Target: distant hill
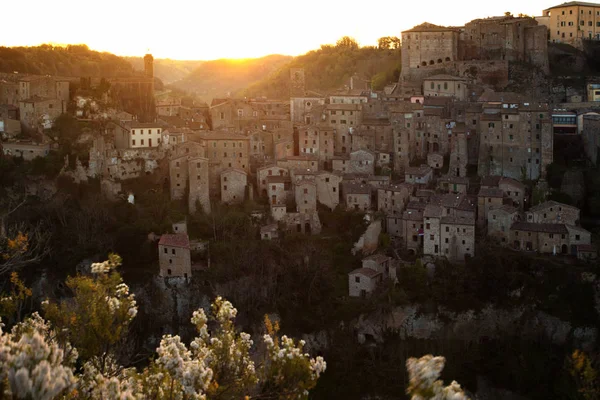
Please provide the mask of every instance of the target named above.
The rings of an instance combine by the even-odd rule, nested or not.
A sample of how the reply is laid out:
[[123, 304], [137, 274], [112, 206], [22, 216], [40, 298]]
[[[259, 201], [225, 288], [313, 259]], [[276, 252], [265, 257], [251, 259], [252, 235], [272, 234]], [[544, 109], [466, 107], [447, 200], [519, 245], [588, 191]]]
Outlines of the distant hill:
[[329, 45], [324, 45], [319, 49], [297, 57], [269, 76], [257, 83], [240, 92], [239, 95], [251, 97], [263, 96], [282, 99], [289, 97], [289, 68], [304, 68], [306, 89], [321, 92], [325, 92], [342, 87], [349, 82], [350, 77], [356, 74], [365, 81], [373, 83], [373, 88], [378, 90], [383, 88], [386, 84], [398, 81], [401, 65], [400, 49], [381, 49], [374, 47], [360, 47], [350, 39], [342, 39], [335, 46]]
[[[160, 79], [164, 84], [170, 84], [176, 81], [183, 79], [200, 66], [204, 61], [172, 60], [170, 59], [154, 59], [154, 75]], [[131, 63], [136, 70], [143, 71], [144, 69], [144, 64], [143, 57], [122, 57]]]
[[233, 95], [241, 90], [262, 80], [292, 60], [292, 57], [280, 55], [270, 55], [262, 58], [237, 60], [231, 59], [223, 59], [204, 62], [186, 77], [173, 83], [175, 87], [197, 95], [204, 100], [208, 102], [213, 98], [226, 96], [229, 94]]
[[131, 64], [122, 58], [112, 54], [90, 50], [86, 45], [69, 45], [62, 47], [50, 45], [42, 45], [33, 47], [0, 47], [0, 72], [10, 73], [14, 72], [44, 75], [99, 77], [127, 77], [136, 74]]

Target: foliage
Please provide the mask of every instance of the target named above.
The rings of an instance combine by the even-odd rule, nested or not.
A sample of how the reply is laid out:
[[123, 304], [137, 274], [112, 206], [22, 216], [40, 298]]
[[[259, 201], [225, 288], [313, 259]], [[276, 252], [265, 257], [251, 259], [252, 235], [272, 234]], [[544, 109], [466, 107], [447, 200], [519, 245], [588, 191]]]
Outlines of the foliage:
[[414, 358], [409, 358], [406, 362], [410, 383], [407, 392], [411, 397], [412, 400], [425, 400], [429, 399], [442, 400], [467, 400], [466, 396], [458, 383], [454, 381], [448, 386], [444, 386], [442, 381], [438, 380], [445, 365], [445, 357], [434, 357], [431, 355], [427, 355], [418, 359]]
[[382, 37], [378, 39], [378, 48], [381, 49], [400, 49], [401, 47], [401, 42], [399, 38], [394, 36], [393, 37], [387, 36], [386, 37]]
[[85, 45], [56, 46], [48, 44], [43, 44], [39, 46], [25, 47], [0, 47], [0, 72], [12, 73], [16, 71], [31, 74], [61, 76], [79, 76], [108, 77], [131, 76], [135, 74], [131, 65], [121, 57], [108, 53], [103, 53], [91, 50]]
[[568, 367], [572, 377], [575, 379], [579, 392], [585, 400], [595, 400], [600, 399], [600, 382], [597, 368], [598, 364], [596, 359], [596, 365], [594, 365], [593, 360], [585, 353], [576, 349], [568, 360]]
[[[261, 363], [257, 366], [251, 357], [253, 342], [249, 334], [237, 331], [233, 322], [238, 312], [231, 303], [219, 297], [213, 302], [211, 317], [217, 327], [210, 332], [208, 328], [209, 319], [202, 308], [194, 312], [191, 321], [199, 334], [187, 347], [178, 336], [164, 335], [157, 350], [157, 357], [140, 373], [133, 367], [125, 368], [117, 363], [111, 344], [118, 341], [138, 311], [128, 289], [114, 270], [121, 260], [114, 255], [104, 262], [91, 265], [94, 278], [78, 277], [78, 285], [70, 284], [75, 292], [74, 300], [60, 306], [45, 303], [46, 314], [56, 322], [55, 330], [36, 313], [16, 326], [8, 333], [3, 332], [0, 325], [0, 392], [4, 396], [24, 398], [49, 399], [62, 397], [70, 399], [150, 399], [209, 399], [254, 397], [259, 398], [305, 399], [327, 366], [322, 357], [313, 358], [302, 352], [303, 340], [297, 343], [291, 338], [277, 336], [277, 329], [266, 319], [267, 334], [263, 335], [264, 351], [259, 351]], [[81, 369], [76, 368], [78, 353], [71, 345], [71, 339], [77, 344], [84, 363]]]
[[44, 310], [47, 318], [57, 327], [59, 333], [59, 340], [72, 342], [80, 351], [81, 356], [84, 361], [97, 357], [101, 362], [100, 371], [104, 371], [106, 361], [102, 356], [114, 353], [116, 347], [126, 335], [128, 326], [137, 313], [136, 301], [116, 269], [121, 263], [120, 257], [112, 254], [106, 262], [92, 264], [91, 268], [92, 276], [84, 276], [68, 277], [66, 285], [74, 294], [73, 299], [62, 300], [59, 304], [51, 303], [45, 304]]
[[13, 319], [20, 320], [21, 318], [21, 312], [24, 306], [24, 304], [32, 295], [31, 289], [25, 286], [24, 282], [19, 277], [17, 272], [11, 272], [10, 278], [11, 290], [8, 296], [4, 296], [0, 297], [0, 317], [5, 317], [10, 323]]
[[378, 88], [382, 88], [386, 84], [397, 80], [400, 72], [400, 51], [396, 49], [381, 49], [370, 46], [360, 47], [352, 38], [344, 37], [334, 46], [330, 45], [322, 45], [320, 49], [311, 51], [301, 56], [296, 57], [288, 63], [282, 66], [278, 70], [255, 84], [247, 87], [240, 95], [249, 97], [288, 98], [290, 93], [289, 78], [289, 68], [303, 68], [305, 72], [305, 85], [307, 90], [313, 90], [319, 92], [325, 92], [341, 88], [348, 83], [350, 78], [355, 74], [364, 79], [376, 83]]

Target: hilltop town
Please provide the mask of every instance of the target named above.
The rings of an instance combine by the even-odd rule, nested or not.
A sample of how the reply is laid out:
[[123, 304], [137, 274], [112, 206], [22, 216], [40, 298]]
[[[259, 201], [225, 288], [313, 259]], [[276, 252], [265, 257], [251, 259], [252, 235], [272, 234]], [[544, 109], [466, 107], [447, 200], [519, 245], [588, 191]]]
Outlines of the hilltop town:
[[[507, 254], [571, 266], [591, 267], [598, 261], [598, 245], [595, 228], [586, 198], [594, 189], [583, 182], [596, 173], [600, 138], [600, 76], [585, 76], [585, 89], [544, 97], [531, 90], [511, 91], [512, 74], [518, 67], [546, 77], [551, 69], [549, 46], [569, 46], [583, 53], [600, 43], [600, 5], [575, 1], [550, 7], [536, 17], [509, 14], [467, 21], [463, 26], [441, 26], [425, 22], [399, 34], [401, 71], [398, 80], [376, 91], [369, 80], [355, 73], [339, 90], [324, 93], [307, 85], [304, 68], [288, 68], [289, 98], [214, 98], [209, 104], [177, 91], [156, 87], [153, 55], [145, 55], [143, 74], [120, 78], [86, 78], [3, 73], [0, 77], [0, 157], [34, 165], [42, 159], [53, 160], [57, 174], [50, 178], [26, 177], [25, 194], [49, 202], [62, 194], [57, 179], [73, 185], [97, 186], [97, 196], [110, 203], [132, 205], [123, 215], [132, 215], [137, 202], [151, 191], [164, 193], [173, 208], [144, 234], [153, 255], [146, 271], [170, 285], [212, 284], [211, 270], [218, 261], [218, 242], [233, 246], [235, 234], [213, 232], [191, 228], [192, 221], [218, 219], [229, 209], [242, 212], [247, 234], [256, 240], [282, 244], [286, 238], [304, 237], [323, 243], [348, 232], [335, 232], [333, 219], [359, 221], [358, 236], [344, 256], [359, 260], [343, 266], [343, 297], [365, 304], [393, 286], [403, 286], [404, 271], [419, 265], [432, 280], [440, 265], [464, 265], [481, 254]], [[2, 228], [2, 237], [10, 236], [10, 210], [26, 198], [11, 189]], [[363, 325], [355, 331], [361, 343], [380, 338]], [[84, 127], [65, 139], [69, 124]], [[574, 172], [568, 169], [575, 163], [582, 168]], [[298, 265], [309, 264], [309, 253]]]

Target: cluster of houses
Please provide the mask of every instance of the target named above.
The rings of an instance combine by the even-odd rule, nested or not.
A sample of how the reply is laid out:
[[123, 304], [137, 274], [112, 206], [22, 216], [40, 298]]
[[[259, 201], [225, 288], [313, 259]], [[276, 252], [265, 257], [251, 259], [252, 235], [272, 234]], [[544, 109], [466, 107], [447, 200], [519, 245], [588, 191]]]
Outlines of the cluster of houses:
[[[185, 201], [190, 213], [201, 211], [209, 213], [216, 202], [234, 205], [253, 199], [268, 205], [269, 222], [260, 229], [261, 239], [274, 240], [284, 231], [308, 234], [320, 234], [319, 207], [382, 213], [386, 232], [410, 252], [459, 262], [475, 255], [475, 236], [487, 236], [510, 248], [554, 254], [570, 254], [581, 258], [594, 257], [590, 234], [579, 226], [579, 209], [563, 204], [547, 201], [532, 207], [523, 179], [535, 181], [544, 177], [548, 165], [553, 162], [555, 136], [569, 134], [584, 136], [587, 154], [595, 163], [600, 141], [600, 117], [589, 108], [600, 99], [593, 83], [588, 84], [588, 93], [564, 109], [503, 90], [508, 81], [508, 62], [526, 62], [548, 71], [548, 40], [568, 42], [564, 36], [555, 37], [549, 21], [567, 21], [573, 13], [600, 12], [600, 6], [574, 2], [548, 9], [540, 18], [506, 16], [475, 20], [462, 27], [447, 27], [424, 23], [402, 33], [402, 74], [398, 82], [374, 92], [369, 82], [356, 75], [342, 89], [326, 94], [307, 90], [304, 69], [290, 69], [290, 99], [213, 99], [210, 105], [190, 103], [170, 97], [136, 99], [127, 97], [136, 84], [153, 91], [153, 58], [145, 56], [145, 78], [134, 82], [112, 82], [121, 94], [123, 107], [105, 116], [105, 134], [93, 141], [87, 174], [101, 179], [104, 193], [113, 197], [120, 189], [120, 181], [158, 172], [161, 165], [167, 165], [171, 199]], [[69, 79], [5, 74], [0, 81], [0, 132], [14, 138], [17, 129], [47, 128], [53, 119], [65, 111], [69, 96]], [[161, 274], [165, 276], [190, 276], [189, 245], [186, 232], [175, 232], [160, 239]], [[384, 256], [375, 256], [350, 275], [351, 296], [368, 293], [371, 283], [392, 275]], [[3, 142], [3, 153], [32, 158], [48, 154], [49, 144]], [[86, 101], [77, 100], [78, 117], [91, 118]]]

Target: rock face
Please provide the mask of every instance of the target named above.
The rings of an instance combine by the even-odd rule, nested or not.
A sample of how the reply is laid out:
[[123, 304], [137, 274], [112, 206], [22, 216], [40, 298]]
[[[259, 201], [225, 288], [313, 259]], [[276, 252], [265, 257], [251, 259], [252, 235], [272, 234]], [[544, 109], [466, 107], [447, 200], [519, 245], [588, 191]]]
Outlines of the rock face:
[[358, 341], [362, 343], [371, 340], [382, 343], [384, 332], [394, 331], [403, 339], [407, 338], [422, 339], [435, 339], [441, 337], [462, 339], [468, 341], [477, 341], [483, 338], [491, 338], [514, 334], [534, 337], [542, 334], [556, 344], [564, 344], [570, 336], [583, 349], [589, 349], [595, 345], [599, 330], [595, 327], [573, 327], [571, 323], [530, 307], [515, 308], [511, 310], [502, 310], [489, 306], [479, 312], [470, 311], [455, 313], [440, 309], [435, 313], [423, 313], [416, 304], [396, 308], [386, 315], [379, 314], [360, 317], [354, 325], [358, 335]]
[[379, 240], [379, 236], [382, 231], [382, 225], [381, 220], [375, 220], [370, 223], [365, 232], [359, 239], [352, 249], [352, 253], [355, 254], [361, 252], [364, 254], [370, 254], [377, 250]]
[[565, 193], [570, 196], [573, 200], [575, 205], [581, 206], [585, 195], [585, 183], [583, 173], [582, 171], [574, 170], [569, 170], [564, 173], [561, 185], [561, 192]]

